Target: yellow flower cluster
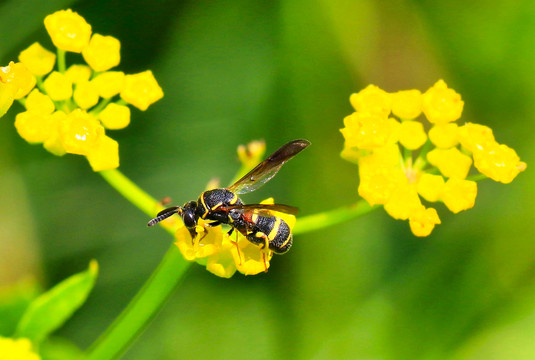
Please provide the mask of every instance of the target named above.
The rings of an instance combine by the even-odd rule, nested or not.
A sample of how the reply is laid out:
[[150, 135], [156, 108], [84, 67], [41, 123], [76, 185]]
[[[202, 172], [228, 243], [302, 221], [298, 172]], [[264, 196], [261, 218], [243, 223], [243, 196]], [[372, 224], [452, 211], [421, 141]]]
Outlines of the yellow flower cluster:
[[[8, 66], [0, 68], [0, 116], [4, 115], [16, 98], [25, 105], [27, 110], [16, 115], [15, 127], [22, 138], [31, 143], [42, 143], [45, 149], [58, 156], [68, 153], [86, 156], [93, 170], [98, 171], [119, 167], [118, 143], [106, 134], [106, 129], [113, 130], [125, 128], [130, 123], [130, 104], [144, 111], [152, 104], [163, 97], [163, 92], [150, 70], [136, 74], [127, 75], [120, 71], [109, 71], [120, 63], [120, 42], [116, 38], [93, 33], [90, 25], [78, 14], [69, 9], [59, 11], [47, 16], [44, 21], [46, 29], [57, 49], [57, 56], [36, 42], [20, 53], [18, 63], [11, 62]], [[65, 58], [65, 51], [80, 53], [87, 64], [74, 64], [66, 69]]]
[[0, 336], [0, 360], [39, 360], [42, 358], [32, 351], [32, 346], [31, 342], [27, 339], [23, 338], [18, 339], [6, 338]]
[[[344, 127], [341, 131], [345, 139], [345, 145], [341, 155], [345, 159], [358, 164], [360, 178], [359, 193], [370, 205], [381, 204], [394, 219], [408, 220], [412, 231], [417, 236], [428, 236], [440, 221], [436, 209], [422, 205], [422, 198], [428, 202], [443, 202], [450, 211], [456, 213], [473, 207], [477, 193], [477, 183], [468, 177], [472, 165], [484, 176], [503, 183], [510, 183], [527, 165], [521, 161], [515, 151], [507, 146], [496, 142], [491, 129], [483, 125], [468, 123], [459, 126], [456, 122], [461, 116], [464, 104], [460, 95], [448, 87], [444, 80], [440, 80], [423, 94], [418, 90], [408, 90], [389, 93], [372, 84], [359, 92], [351, 95], [350, 102], [356, 111], [344, 119]], [[417, 119], [422, 113], [427, 120], [425, 124]], [[431, 127], [427, 133], [424, 127]]]
[[[228, 232], [229, 228], [224, 229], [221, 225], [214, 227], [207, 226], [205, 221], [200, 217], [196, 230], [198, 234], [194, 239], [181, 221], [179, 227], [175, 235], [176, 241], [175, 243], [187, 261], [196, 261], [212, 273], [218, 276], [228, 278], [232, 277], [237, 270], [245, 275], [254, 275], [268, 270], [273, 252], [267, 248], [252, 243], [235, 229], [229, 237]], [[292, 230], [296, 221], [295, 216], [277, 212], [272, 212], [273, 216], [281, 217]], [[261, 203], [273, 204], [273, 199], [269, 198]]]

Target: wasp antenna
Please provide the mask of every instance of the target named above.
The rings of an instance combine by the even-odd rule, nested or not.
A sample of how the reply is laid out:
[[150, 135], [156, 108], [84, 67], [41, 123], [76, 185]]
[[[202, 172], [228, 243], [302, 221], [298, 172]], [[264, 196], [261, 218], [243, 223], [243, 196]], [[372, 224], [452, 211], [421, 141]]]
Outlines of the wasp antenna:
[[154, 225], [166, 219], [174, 214], [178, 213], [180, 211], [180, 207], [174, 207], [163, 210], [159, 213], [158, 213], [157, 217], [154, 218], [149, 221], [147, 225], [149, 227]]

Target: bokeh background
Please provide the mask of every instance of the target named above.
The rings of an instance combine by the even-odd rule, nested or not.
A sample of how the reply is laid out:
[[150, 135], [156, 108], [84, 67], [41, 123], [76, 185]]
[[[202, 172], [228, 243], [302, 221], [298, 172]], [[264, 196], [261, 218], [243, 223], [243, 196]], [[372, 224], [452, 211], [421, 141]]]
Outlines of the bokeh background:
[[[69, 6], [86, 18], [96, 32], [121, 39], [122, 70], [131, 73], [151, 68], [166, 94], [146, 112], [134, 111], [132, 125], [110, 135], [120, 142], [121, 170], [156, 198], [171, 197], [176, 204], [195, 199], [213, 176], [227, 184], [237, 170], [236, 145], [255, 139], [266, 139], [269, 153], [293, 138], [308, 138], [313, 144], [259, 191], [243, 197], [246, 202], [256, 202], [268, 196], [299, 207], [303, 216], [357, 201], [357, 167], [340, 159], [342, 118], [351, 112], [348, 96], [372, 82], [388, 91], [416, 88], [424, 91], [441, 77], [464, 97], [465, 109], [462, 121], [480, 122], [493, 128], [498, 141], [515, 148], [528, 167], [511, 185], [482, 181], [475, 208], [453, 216], [441, 205], [438, 210], [443, 223], [427, 238], [414, 238], [406, 222], [394, 221], [381, 210], [357, 220], [297, 237], [289, 254], [274, 259], [269, 273], [247, 278], [238, 274], [229, 280], [217, 278], [195, 265], [161, 312], [125, 355], [123, 359], [535, 359], [535, 200], [533, 147], [535, 86], [535, 2], [527, 0], [499, 1], [428, 0], [360, 1], [338, 0], [288, 1], [128, 1], [0, 0], [0, 63], [5, 64], [35, 40], [53, 49], [43, 25], [44, 16]], [[29, 146], [15, 131], [12, 112], [0, 120], [0, 286], [34, 276], [44, 289], [85, 268], [92, 257], [101, 265], [98, 282], [88, 301], [58, 333], [84, 349], [111, 323], [152, 272], [173, 240], [161, 229], [146, 229], [147, 217], [112, 190], [80, 156], [54, 157], [39, 146]]]

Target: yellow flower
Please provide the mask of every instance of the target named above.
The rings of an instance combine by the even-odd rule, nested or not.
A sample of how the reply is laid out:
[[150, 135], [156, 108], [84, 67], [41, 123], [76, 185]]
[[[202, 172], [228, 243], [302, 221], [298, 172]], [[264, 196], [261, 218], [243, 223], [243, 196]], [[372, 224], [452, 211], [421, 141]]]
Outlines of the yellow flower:
[[358, 93], [351, 94], [350, 101], [352, 105], [357, 112], [363, 111], [380, 115], [387, 118], [390, 113], [392, 106], [392, 100], [391, 95], [374, 85], [370, 85]]
[[345, 128], [340, 130], [345, 139], [345, 147], [356, 147], [360, 149], [372, 149], [382, 147], [386, 145], [391, 137], [393, 130], [392, 122], [387, 118], [377, 113], [361, 112], [356, 112], [344, 118], [344, 122]]
[[83, 109], [88, 109], [94, 106], [98, 103], [99, 98], [98, 91], [96, 87], [93, 82], [88, 81], [84, 82], [81, 82], [76, 85], [74, 92], [73, 97], [78, 106]]
[[407, 183], [407, 179], [400, 166], [400, 159], [399, 147], [393, 144], [377, 150], [374, 153], [360, 158], [359, 163], [359, 170], [360, 182], [358, 192], [361, 197], [367, 200], [370, 205], [380, 204], [384, 204], [389, 200], [400, 184]]
[[422, 93], [418, 90], [404, 90], [392, 94], [392, 113], [402, 119], [409, 120], [417, 118], [421, 114], [422, 110]]
[[212, 227], [206, 226], [206, 221], [201, 218], [198, 221], [198, 225], [196, 229], [197, 235], [193, 240], [188, 229], [181, 222], [175, 235], [176, 240], [175, 244], [179, 248], [185, 259], [191, 261], [213, 255], [220, 250], [223, 240], [223, 232], [221, 226]]
[[419, 209], [421, 205], [422, 205], [415, 187], [413, 184], [403, 183], [398, 186], [384, 206], [385, 211], [392, 217], [395, 219], [407, 220], [413, 213]]
[[133, 105], [143, 111], [147, 109], [149, 105], [150, 105], [163, 97], [163, 92], [150, 70], [141, 73], [130, 75], [126, 75], [124, 81], [124, 86], [120, 93], [121, 98], [128, 103]]
[[448, 88], [447, 84], [442, 80], [440, 80], [423, 94], [423, 112], [429, 121], [434, 124], [445, 124], [459, 119], [462, 113], [464, 103], [461, 99], [461, 96], [452, 89]]
[[445, 185], [441, 196], [442, 200], [449, 210], [455, 213], [472, 208], [474, 206], [477, 193], [477, 183], [473, 181], [465, 180], [454, 178], [450, 178]]
[[90, 149], [87, 155], [87, 158], [94, 172], [110, 169], [114, 169], [119, 167], [118, 143], [114, 140], [103, 134], [100, 139], [95, 146]]
[[55, 64], [56, 59], [56, 55], [52, 52], [42, 47], [38, 42], [34, 42], [31, 46], [24, 50], [19, 54], [19, 58], [20, 62], [24, 64], [28, 69], [32, 73], [37, 76], [47, 75], [53, 68]]
[[60, 134], [59, 130], [62, 123], [67, 120], [67, 115], [62, 111], [56, 111], [50, 116], [51, 128], [51, 134], [49, 138], [45, 141], [43, 145], [46, 150], [57, 156], [63, 156], [66, 152], [60, 138]]
[[40, 143], [45, 141], [52, 135], [53, 129], [52, 123], [50, 115], [37, 112], [26, 111], [16, 115], [15, 126], [20, 136], [30, 143]]
[[527, 166], [526, 162], [521, 162], [515, 150], [505, 145], [494, 142], [485, 145], [482, 149], [477, 150], [473, 153], [474, 161], [474, 166], [483, 174], [496, 181], [504, 183], [510, 183], [520, 172], [525, 170]]
[[458, 125], [455, 123], [446, 123], [448, 124], [436, 125], [431, 128], [429, 132], [429, 138], [434, 145], [439, 148], [446, 149], [451, 148], [457, 145], [459, 141], [458, 136]]
[[8, 66], [0, 67], [0, 82], [1, 82], [13, 85], [14, 99], [19, 99], [25, 96], [32, 90], [36, 83], [36, 78], [21, 62], [15, 63], [11, 61]]
[[[430, 202], [442, 202], [454, 213], [473, 207], [477, 193], [477, 183], [465, 180], [473, 163], [480, 172], [496, 181], [509, 183], [528, 166], [521, 161], [514, 150], [495, 141], [491, 129], [485, 126], [470, 123], [460, 126], [453, 122], [461, 116], [464, 104], [460, 95], [448, 87], [442, 79], [422, 95], [418, 90], [407, 90], [389, 94], [372, 85], [358, 93], [351, 95], [351, 102], [356, 112], [344, 118], [344, 127], [341, 131], [345, 140], [341, 157], [358, 165], [360, 180], [358, 194], [371, 205], [383, 205], [388, 214], [396, 219], [409, 220], [411, 231], [417, 236], [428, 236], [440, 220], [434, 208], [427, 208], [421, 204], [420, 197]], [[426, 134], [423, 124], [413, 119], [419, 116], [421, 110], [434, 126]], [[391, 107], [393, 116], [401, 118], [401, 123], [393, 118], [387, 118]]]
[[445, 177], [463, 179], [467, 176], [471, 166], [472, 160], [469, 156], [462, 153], [455, 147], [448, 149], [434, 149], [427, 154], [427, 158], [430, 163], [438, 168]]
[[236, 245], [229, 240], [228, 237], [224, 237], [219, 251], [209, 256], [208, 257], [206, 263], [206, 269], [210, 272], [217, 276], [225, 278], [229, 278], [233, 276], [237, 269], [236, 268], [235, 262], [233, 254], [233, 250]]
[[8, 111], [12, 104], [14, 100], [14, 93], [16, 92], [14, 86], [11, 84], [5, 83], [2, 81], [0, 81], [0, 117], [1, 117]]
[[434, 208], [426, 208], [422, 205], [410, 215], [409, 220], [410, 228], [414, 235], [420, 237], [424, 237], [430, 235], [436, 224], [440, 224], [441, 222], [439, 216]]
[[61, 50], [79, 53], [88, 45], [91, 34], [91, 27], [85, 20], [85, 19], [70, 9], [58, 11], [47, 16], [44, 21], [45, 26], [55, 46]]
[[109, 71], [100, 74], [95, 78], [91, 81], [94, 83], [98, 90], [100, 97], [107, 99], [119, 94], [123, 87], [124, 83], [125, 76], [123, 72], [115, 71]]
[[68, 79], [74, 84], [76, 84], [86, 82], [90, 79], [92, 71], [90, 67], [86, 65], [73, 64], [66, 70], [65, 74]]
[[54, 71], [47, 77], [43, 84], [45, 90], [52, 100], [56, 101], [65, 100], [71, 98], [73, 93], [72, 86], [72, 82], [68, 79], [66, 75], [58, 72]]
[[466, 123], [466, 124], [458, 128], [459, 141], [463, 147], [467, 149], [472, 152], [479, 150], [482, 150], [486, 146], [495, 142], [495, 139], [492, 130], [488, 127], [483, 125], [472, 123]]
[[26, 109], [31, 112], [38, 113], [46, 115], [49, 115], [53, 113], [55, 109], [55, 106], [53, 102], [50, 97], [46, 95], [41, 93], [38, 89], [34, 89], [28, 96], [25, 103]]
[[421, 122], [413, 121], [403, 121], [400, 126], [399, 133], [399, 142], [406, 148], [411, 150], [415, 150], [421, 147], [427, 140], [427, 136], [424, 130], [423, 126]]
[[126, 127], [130, 122], [130, 110], [127, 106], [110, 103], [106, 107], [98, 116], [105, 128], [110, 129], [121, 129]]
[[427, 173], [422, 174], [417, 183], [417, 193], [421, 196], [426, 200], [430, 202], [436, 202], [440, 200], [444, 186], [445, 182], [443, 177], [439, 175], [435, 175]]
[[266, 146], [265, 142], [262, 140], [257, 140], [251, 142], [246, 145], [239, 145], [237, 151], [240, 162], [247, 168], [251, 169], [263, 160], [262, 158], [265, 152]]
[[83, 49], [82, 54], [86, 62], [90, 65], [92, 69], [98, 72], [106, 71], [120, 63], [120, 44], [119, 40], [111, 36], [103, 36], [99, 34], [94, 34], [91, 38], [88, 46]]
[[238, 242], [239, 252], [234, 246], [231, 250], [237, 270], [246, 275], [255, 275], [268, 270], [270, 265], [270, 261], [274, 253], [268, 249], [262, 249], [257, 245], [253, 244], [244, 238]]
[[86, 112], [80, 109], [76, 109], [69, 114], [68, 114], [66, 119], [60, 123], [59, 132], [61, 142], [66, 152], [81, 155], [88, 155], [93, 150], [97, 148], [99, 142], [104, 135], [104, 129], [96, 119]]
[[39, 355], [32, 351], [32, 344], [29, 339], [23, 338], [16, 339], [1, 337], [0, 335], [0, 360], [41, 360], [41, 357]]

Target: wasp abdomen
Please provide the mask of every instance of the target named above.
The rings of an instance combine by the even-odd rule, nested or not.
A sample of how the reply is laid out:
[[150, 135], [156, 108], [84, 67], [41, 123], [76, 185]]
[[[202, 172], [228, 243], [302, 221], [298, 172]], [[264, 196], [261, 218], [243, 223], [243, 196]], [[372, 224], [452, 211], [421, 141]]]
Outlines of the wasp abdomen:
[[253, 218], [255, 224], [252, 228], [252, 232], [247, 237], [252, 243], [261, 243], [265, 242], [267, 237], [269, 249], [278, 254], [282, 254], [288, 251], [292, 244], [292, 237], [291, 230], [287, 223], [279, 217], [273, 216], [260, 216], [256, 215]]

